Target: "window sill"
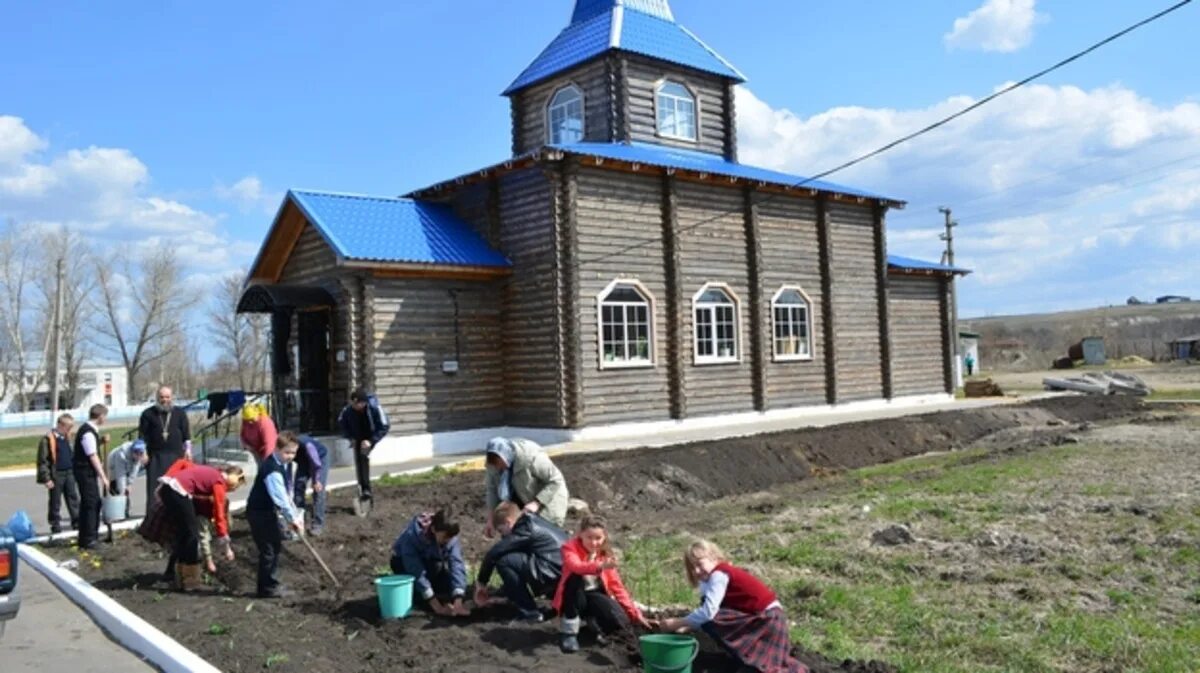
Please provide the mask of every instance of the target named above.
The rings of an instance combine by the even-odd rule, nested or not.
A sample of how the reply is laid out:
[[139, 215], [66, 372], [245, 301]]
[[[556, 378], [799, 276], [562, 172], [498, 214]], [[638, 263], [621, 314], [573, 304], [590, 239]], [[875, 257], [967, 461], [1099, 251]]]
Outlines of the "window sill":
[[615, 361], [602, 361], [599, 365], [600, 370], [642, 369], [651, 369], [655, 367], [654, 361], [631, 361], [627, 362]]
[[789, 362], [812, 361], [813, 359], [812, 355], [774, 355], [771, 361], [778, 362]]
[[740, 358], [736, 357], [717, 357], [715, 358], [696, 358], [694, 362], [696, 366], [720, 365], [737, 364], [741, 362]]

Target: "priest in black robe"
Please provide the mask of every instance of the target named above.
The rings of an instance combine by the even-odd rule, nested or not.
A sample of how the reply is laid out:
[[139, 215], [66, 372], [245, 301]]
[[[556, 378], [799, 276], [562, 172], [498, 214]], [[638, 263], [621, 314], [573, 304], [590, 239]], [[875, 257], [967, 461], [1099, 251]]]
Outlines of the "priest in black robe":
[[144, 410], [139, 421], [139, 435], [145, 442], [149, 461], [146, 467], [147, 483], [147, 513], [153, 500], [153, 494], [158, 484], [158, 480], [174, 462], [185, 456], [191, 457], [191, 441], [189, 420], [185, 411], [180, 407], [173, 405], [173, 394], [171, 388], [164, 386], [157, 389], [156, 404]]

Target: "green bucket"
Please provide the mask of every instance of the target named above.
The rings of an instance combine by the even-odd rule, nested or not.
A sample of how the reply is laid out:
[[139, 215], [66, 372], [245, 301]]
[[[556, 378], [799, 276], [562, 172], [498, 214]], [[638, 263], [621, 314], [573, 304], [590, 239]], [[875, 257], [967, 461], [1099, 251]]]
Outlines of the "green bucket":
[[664, 634], [653, 634], [639, 637], [643, 661], [643, 673], [691, 673], [693, 663], [700, 649], [699, 642], [691, 636]]
[[377, 578], [373, 581], [376, 586], [381, 615], [385, 619], [397, 619], [405, 617], [412, 608], [414, 577], [406, 575], [391, 575]]

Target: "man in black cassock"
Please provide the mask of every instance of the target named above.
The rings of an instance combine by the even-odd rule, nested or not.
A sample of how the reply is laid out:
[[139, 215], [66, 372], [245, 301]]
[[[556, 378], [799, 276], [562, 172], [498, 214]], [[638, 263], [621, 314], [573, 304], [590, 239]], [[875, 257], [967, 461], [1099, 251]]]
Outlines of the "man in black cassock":
[[157, 403], [142, 412], [139, 422], [139, 436], [145, 441], [149, 462], [146, 467], [147, 485], [147, 513], [153, 500], [153, 494], [158, 484], [158, 480], [175, 461], [186, 456], [191, 459], [191, 442], [189, 421], [184, 409], [173, 405], [173, 393], [170, 387], [163, 386], [158, 389], [156, 398]]

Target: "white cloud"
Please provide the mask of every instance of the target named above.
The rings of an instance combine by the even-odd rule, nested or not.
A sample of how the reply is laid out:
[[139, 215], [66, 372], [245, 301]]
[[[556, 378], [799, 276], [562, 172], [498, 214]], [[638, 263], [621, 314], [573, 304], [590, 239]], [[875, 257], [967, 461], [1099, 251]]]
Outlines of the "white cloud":
[[275, 192], [266, 190], [262, 182], [257, 176], [249, 175], [228, 186], [219, 183], [214, 190], [219, 199], [234, 203], [244, 212], [259, 211], [268, 214], [274, 214], [283, 198], [282, 192]]
[[[910, 201], [907, 209], [888, 213], [889, 253], [939, 260], [942, 249], [939, 205], [951, 206], [960, 225], [956, 230], [956, 263], [977, 271], [962, 283], [964, 306], [1009, 313], [1016, 305], [1054, 307], [1091, 296], [1075, 285], [1053, 286], [1053, 279], [1089, 279], [1098, 297], [1171, 292], [1200, 293], [1200, 266], [1185, 259], [1200, 238], [1200, 105], [1191, 100], [1164, 106], [1118, 84], [1087, 90], [1078, 87], [1037, 85], [1021, 88], [941, 128], [827, 179]], [[961, 95], [914, 109], [836, 107], [806, 117], [770, 105], [744, 89], [738, 94], [739, 159], [804, 176], [821, 172], [921, 128], [974, 101]], [[1167, 265], [1184, 265], [1192, 287], [1150, 289], [1150, 270]], [[1140, 272], [1117, 274], [1115, 268]]]
[[1035, 0], [986, 0], [983, 5], [963, 17], [955, 19], [952, 30], [943, 37], [946, 47], [953, 49], [975, 49], [994, 52], [1013, 52], [1028, 46], [1032, 40], [1035, 23], [1045, 17], [1035, 11]]

